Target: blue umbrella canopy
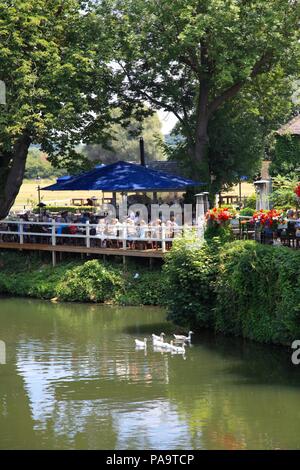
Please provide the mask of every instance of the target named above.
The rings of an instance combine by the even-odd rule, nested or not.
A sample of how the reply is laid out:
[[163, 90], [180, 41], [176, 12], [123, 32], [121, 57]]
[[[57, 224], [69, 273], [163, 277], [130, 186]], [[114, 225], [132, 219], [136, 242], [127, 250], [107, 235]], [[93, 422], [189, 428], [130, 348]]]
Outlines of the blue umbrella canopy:
[[151, 169], [144, 166], [121, 161], [109, 165], [99, 166], [90, 171], [81, 174], [62, 181], [58, 181], [55, 184], [42, 188], [43, 190], [58, 191], [64, 190], [69, 191], [76, 190], [118, 192], [155, 191], [155, 192], [168, 191], [180, 191], [192, 186], [197, 186], [206, 184], [160, 171]]

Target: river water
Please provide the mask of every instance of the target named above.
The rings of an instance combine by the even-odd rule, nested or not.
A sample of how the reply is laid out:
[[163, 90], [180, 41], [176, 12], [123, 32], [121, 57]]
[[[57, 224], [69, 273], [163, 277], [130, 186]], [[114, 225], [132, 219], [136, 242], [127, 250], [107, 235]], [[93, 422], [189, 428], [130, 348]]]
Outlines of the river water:
[[187, 349], [185, 356], [154, 352], [149, 338], [147, 352], [135, 349], [134, 338], [141, 339], [163, 331], [168, 334], [175, 333], [177, 328], [166, 322], [164, 310], [146, 307], [119, 307], [79, 304], [57, 304], [25, 299], [0, 299], [0, 339], [6, 344], [6, 364], [0, 365], [0, 449], [287, 449], [300, 448], [300, 367], [291, 366], [290, 351], [283, 348], [257, 345], [253, 343], [202, 332], [194, 337], [192, 346]]

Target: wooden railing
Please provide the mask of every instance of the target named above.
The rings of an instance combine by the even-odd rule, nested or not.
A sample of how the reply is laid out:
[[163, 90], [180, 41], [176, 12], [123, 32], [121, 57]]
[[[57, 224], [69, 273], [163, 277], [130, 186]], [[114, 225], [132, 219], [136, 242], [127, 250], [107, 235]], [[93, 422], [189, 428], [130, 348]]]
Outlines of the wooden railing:
[[[7, 243], [11, 242], [20, 244], [29, 243], [37, 244], [41, 243], [55, 246], [59, 244], [83, 246], [89, 248], [98, 244], [102, 247], [112, 242], [117, 243], [117, 248], [125, 250], [132, 247], [134, 243], [145, 244], [152, 244], [163, 252], [167, 251], [175, 238], [180, 237], [187, 231], [197, 231], [197, 227], [193, 226], [175, 226], [170, 230], [166, 225], [141, 227], [123, 223], [104, 225], [85, 223], [69, 223], [50, 221], [52, 222], [36, 222], [20, 220], [4, 220], [0, 222], [0, 248], [3, 242]], [[70, 233], [70, 227], [72, 232], [76, 230], [76, 233]]]

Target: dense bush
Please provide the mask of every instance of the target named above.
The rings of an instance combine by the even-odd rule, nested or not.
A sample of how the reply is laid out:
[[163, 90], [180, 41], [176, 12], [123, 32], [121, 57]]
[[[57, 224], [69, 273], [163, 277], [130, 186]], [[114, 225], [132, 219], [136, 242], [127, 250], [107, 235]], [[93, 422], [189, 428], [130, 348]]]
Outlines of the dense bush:
[[220, 264], [215, 286], [216, 301], [215, 318], [215, 326], [218, 331], [242, 336], [263, 342], [289, 343], [300, 335], [300, 253], [283, 247], [276, 247], [261, 245], [251, 241], [227, 244], [220, 252]]
[[118, 290], [115, 297], [116, 303], [123, 305], [164, 305], [165, 301], [165, 283], [164, 283], [161, 270], [146, 271], [137, 266], [136, 269], [130, 270], [124, 273], [124, 279], [123, 288]]
[[57, 287], [57, 295], [61, 300], [70, 301], [77, 301], [86, 302], [90, 301], [95, 302], [104, 302], [113, 299], [118, 288], [122, 287], [122, 278], [117, 270], [96, 260], [90, 260], [81, 265], [66, 271]]
[[188, 238], [175, 240], [172, 251], [167, 255], [166, 263], [163, 270], [166, 277], [166, 300], [169, 311], [169, 319], [182, 326], [194, 326], [207, 327], [212, 325], [212, 309], [214, 305], [213, 282], [215, 281], [218, 262], [219, 243], [218, 240], [202, 244], [196, 239], [191, 236]]
[[287, 248], [262, 245], [252, 241], [239, 241], [222, 245], [215, 240], [211, 243], [201, 245], [194, 245], [192, 240], [182, 240], [177, 242], [168, 257], [164, 271], [167, 277], [166, 282], [167, 303], [171, 320], [180, 325], [196, 327], [212, 327], [219, 332], [241, 336], [262, 342], [287, 344], [300, 335], [300, 252]]
[[295, 174], [293, 178], [287, 178], [282, 176], [278, 176], [274, 177], [272, 181], [273, 185], [273, 190], [270, 198], [275, 208], [283, 207], [294, 208], [296, 207], [297, 198], [296, 200], [295, 188], [297, 184], [298, 180]]
[[255, 210], [256, 208], [256, 194], [252, 194], [252, 195], [247, 196], [245, 200], [245, 206]]
[[130, 262], [125, 272], [120, 264], [104, 263], [98, 260], [65, 262], [58, 264], [54, 269], [50, 264], [42, 263], [38, 256], [31, 256], [6, 252], [0, 255], [0, 293], [21, 296], [29, 296], [44, 299], [56, 298], [63, 301], [98, 302], [107, 302], [125, 305], [162, 305], [164, 301], [164, 283], [162, 277], [161, 269], [154, 269], [150, 272], [141, 266], [137, 267]]
[[215, 238], [219, 238], [220, 242], [224, 243], [235, 240], [234, 239], [234, 234], [233, 236], [232, 226], [229, 224], [222, 224], [220, 225], [208, 225], [206, 229], [204, 234], [205, 240], [209, 241], [214, 239]]

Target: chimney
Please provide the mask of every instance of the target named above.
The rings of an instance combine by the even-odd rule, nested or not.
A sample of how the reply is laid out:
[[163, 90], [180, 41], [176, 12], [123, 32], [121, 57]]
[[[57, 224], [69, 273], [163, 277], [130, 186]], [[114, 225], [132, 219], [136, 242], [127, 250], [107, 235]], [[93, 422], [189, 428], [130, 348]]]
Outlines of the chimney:
[[140, 145], [140, 164], [143, 166], [145, 166], [145, 158], [144, 145], [144, 141], [143, 137], [140, 137], [139, 143]]

